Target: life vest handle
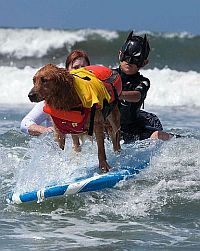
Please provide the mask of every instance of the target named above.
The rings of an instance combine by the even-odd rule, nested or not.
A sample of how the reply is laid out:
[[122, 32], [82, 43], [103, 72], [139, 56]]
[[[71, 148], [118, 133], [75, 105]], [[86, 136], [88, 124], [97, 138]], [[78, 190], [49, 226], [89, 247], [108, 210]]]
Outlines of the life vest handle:
[[80, 76], [76, 74], [72, 74], [72, 76], [73, 76], [80, 77], [78, 78], [88, 81], [92, 80], [91, 79], [91, 78], [87, 76], [83, 77]]
[[94, 120], [96, 108], [96, 103], [91, 107], [90, 118], [90, 122], [88, 131], [88, 135], [91, 136], [93, 135], [94, 124]]
[[119, 96], [116, 88], [113, 83], [114, 83], [114, 82], [118, 76], [118, 72], [117, 71], [112, 69], [112, 75], [109, 77], [103, 80], [102, 81], [110, 84], [112, 87], [115, 99], [115, 100], [119, 100]]

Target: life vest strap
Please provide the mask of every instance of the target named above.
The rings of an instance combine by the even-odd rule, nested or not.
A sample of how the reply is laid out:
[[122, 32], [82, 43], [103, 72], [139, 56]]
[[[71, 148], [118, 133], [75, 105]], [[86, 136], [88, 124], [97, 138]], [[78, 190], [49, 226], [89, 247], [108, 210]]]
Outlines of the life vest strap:
[[93, 135], [94, 124], [94, 120], [96, 108], [96, 104], [93, 104], [92, 109], [91, 107], [90, 118], [90, 122], [88, 131], [88, 135], [91, 136]]

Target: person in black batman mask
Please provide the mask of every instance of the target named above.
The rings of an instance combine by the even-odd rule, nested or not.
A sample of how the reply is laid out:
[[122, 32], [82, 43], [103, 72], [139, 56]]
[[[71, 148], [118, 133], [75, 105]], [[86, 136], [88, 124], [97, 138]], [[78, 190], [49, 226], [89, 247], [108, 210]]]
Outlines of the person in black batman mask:
[[144, 37], [134, 35], [132, 30], [121, 49], [119, 53], [119, 57], [120, 65], [116, 70], [120, 73], [122, 80], [123, 87], [122, 88], [122, 93], [119, 98], [121, 103], [119, 104], [121, 115], [121, 130], [123, 139], [125, 143], [137, 140], [141, 140], [149, 138], [167, 140], [174, 136], [170, 134], [163, 131], [162, 125], [159, 119], [155, 114], [147, 112], [141, 109], [144, 103], [148, 91], [150, 87], [150, 80], [140, 74], [139, 70], [143, 67], [148, 64], [148, 57], [150, 50], [149, 43], [145, 34]]

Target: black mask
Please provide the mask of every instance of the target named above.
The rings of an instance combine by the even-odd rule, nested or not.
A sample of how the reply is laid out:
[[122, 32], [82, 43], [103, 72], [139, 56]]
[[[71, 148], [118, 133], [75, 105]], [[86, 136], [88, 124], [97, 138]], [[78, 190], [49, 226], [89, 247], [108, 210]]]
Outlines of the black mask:
[[143, 66], [145, 58], [146, 60], [147, 58], [149, 53], [150, 47], [145, 34], [144, 38], [143, 38], [139, 36], [135, 36], [134, 37], [133, 32], [131, 32], [128, 37], [126, 41], [122, 47], [121, 52], [119, 58], [120, 62], [125, 61], [130, 64], [134, 64], [138, 66], [139, 67]]

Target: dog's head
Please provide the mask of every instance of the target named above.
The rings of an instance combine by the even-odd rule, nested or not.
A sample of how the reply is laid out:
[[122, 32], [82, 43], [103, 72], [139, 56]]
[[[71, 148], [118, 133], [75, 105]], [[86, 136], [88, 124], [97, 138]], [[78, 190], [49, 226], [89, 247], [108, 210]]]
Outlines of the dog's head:
[[31, 102], [39, 102], [45, 99], [46, 103], [56, 109], [66, 110], [70, 110], [74, 108], [80, 107], [82, 104], [75, 90], [73, 82], [73, 76], [69, 74], [67, 70], [63, 68], [59, 68], [52, 64], [47, 64], [39, 70], [37, 72], [33, 78], [33, 82], [34, 86], [29, 93], [28, 96]]

